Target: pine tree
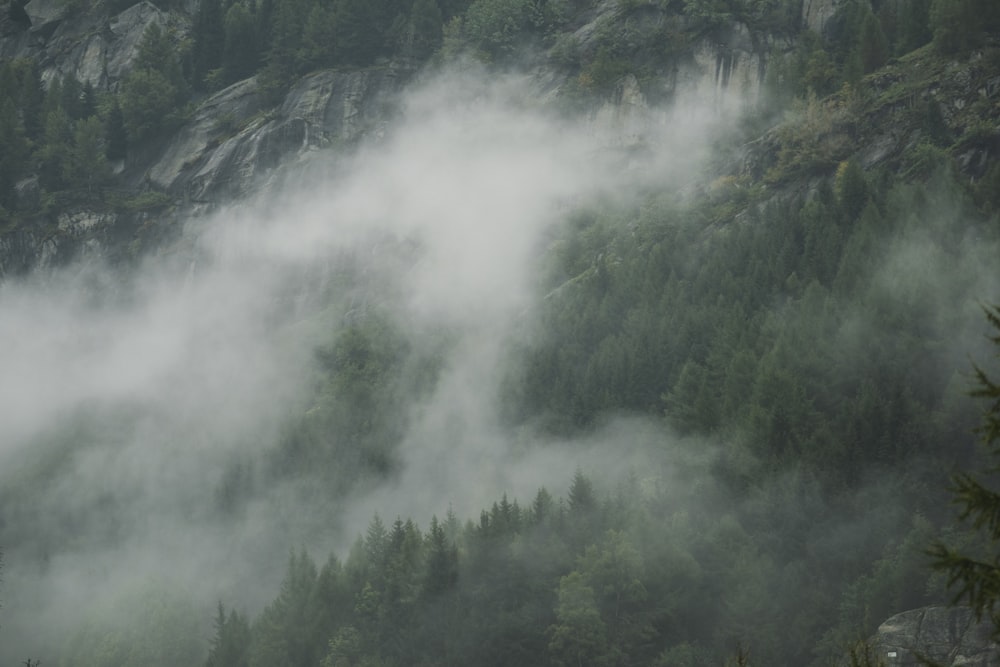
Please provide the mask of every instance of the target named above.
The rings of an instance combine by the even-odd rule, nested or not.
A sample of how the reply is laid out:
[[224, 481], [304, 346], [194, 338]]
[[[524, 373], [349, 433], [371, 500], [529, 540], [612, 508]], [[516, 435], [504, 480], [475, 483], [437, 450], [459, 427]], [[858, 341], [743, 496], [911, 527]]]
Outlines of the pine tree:
[[981, 28], [973, 0], [933, 0], [930, 10], [930, 23], [933, 34], [934, 45], [939, 52], [946, 55], [954, 55], [965, 51], [975, 46], [980, 36]]
[[319, 619], [314, 592], [318, 575], [315, 564], [303, 550], [298, 554], [292, 553], [279, 595], [262, 613], [253, 628], [251, 649], [249, 662], [252, 667], [292, 667], [317, 664], [325, 652], [326, 628], [315, 627]]
[[57, 107], [46, 114], [44, 129], [41, 145], [36, 154], [40, 184], [49, 191], [55, 191], [63, 189], [67, 184], [66, 178], [70, 159], [70, 147], [72, 143], [72, 128], [69, 118], [61, 108]]
[[250, 627], [245, 618], [234, 610], [230, 610], [227, 616], [224, 605], [219, 601], [215, 623], [215, 634], [205, 667], [248, 667], [249, 663], [248, 654], [248, 649], [250, 642]]
[[0, 103], [0, 153], [3, 157], [0, 161], [0, 207], [11, 211], [16, 203], [15, 183], [25, 173], [29, 151], [27, 141], [24, 135], [24, 131], [13, 104], [10, 99], [2, 99]]
[[212, 71], [222, 66], [225, 37], [222, 8], [220, 0], [202, 0], [195, 18], [193, 28], [192, 64], [193, 74], [193, 84], [195, 88], [202, 89], [205, 84], [205, 77]]
[[[949, 587], [957, 587], [956, 602], [966, 599], [980, 620], [985, 616], [993, 624], [993, 639], [1000, 639], [1000, 491], [990, 487], [972, 474], [962, 473], [954, 479], [955, 502], [961, 508], [960, 519], [970, 522], [977, 531], [982, 531], [989, 542], [990, 555], [975, 557], [964, 554], [941, 543], [935, 544], [930, 550], [935, 568], [949, 574]], [[977, 365], [974, 369], [977, 385], [970, 395], [986, 400], [987, 408], [979, 430], [982, 440], [994, 462], [985, 472], [991, 476], [1000, 473], [1000, 382], [992, 378]], [[986, 318], [994, 331], [990, 338], [997, 347], [996, 359], [1000, 359], [1000, 305], [985, 309]]]
[[422, 591], [423, 597], [432, 598], [438, 596], [450, 589], [456, 584], [458, 577], [458, 554], [454, 544], [448, 541], [444, 529], [435, 516], [431, 521], [429, 531], [426, 537], [427, 545], [427, 562]]
[[414, 57], [421, 60], [425, 59], [440, 47], [442, 39], [443, 18], [440, 8], [435, 0], [414, 0], [410, 18], [410, 23], [412, 27], [412, 52]]
[[69, 154], [67, 180], [71, 186], [85, 188], [88, 192], [92, 192], [94, 187], [102, 184], [110, 175], [110, 168], [107, 162], [105, 149], [103, 127], [96, 115], [76, 122], [73, 134], [73, 143]]
[[879, 21], [872, 11], [868, 11], [865, 15], [861, 25], [861, 29], [858, 47], [864, 73], [870, 73], [884, 65], [889, 53], [887, 40]]
[[237, 2], [226, 12], [224, 24], [224, 46], [222, 60], [224, 82], [228, 84], [251, 76], [256, 70], [259, 64], [258, 57], [259, 53], [255, 18], [243, 3]]
[[20, 88], [19, 95], [22, 121], [27, 139], [34, 141], [40, 137], [43, 129], [44, 119], [43, 107], [45, 98], [45, 93], [37, 67], [33, 61], [21, 60], [23, 65], [20, 69]]
[[125, 159], [127, 152], [127, 135], [124, 117], [120, 106], [117, 100], [115, 100], [109, 112], [105, 122], [106, 150], [105, 154], [108, 160], [112, 161]]

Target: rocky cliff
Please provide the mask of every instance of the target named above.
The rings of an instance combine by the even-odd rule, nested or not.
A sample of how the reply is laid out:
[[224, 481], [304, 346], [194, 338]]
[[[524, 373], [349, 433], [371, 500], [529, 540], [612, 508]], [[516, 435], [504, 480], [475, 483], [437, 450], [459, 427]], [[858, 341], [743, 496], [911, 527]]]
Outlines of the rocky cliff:
[[[196, 102], [185, 123], [172, 135], [131, 147], [127, 160], [118, 166], [117, 185], [127, 196], [155, 193], [154, 207], [132, 212], [110, 204], [92, 211], [78, 205], [69, 217], [99, 221], [82, 226], [59, 221], [68, 214], [47, 215], [8, 233], [0, 245], [0, 275], [71, 257], [83, 245], [96, 252], [112, 239], [130, 239], [126, 245], [134, 250], [144, 242], [133, 237], [152, 227], [163, 231], [172, 221], [248, 194], [274, 180], [282, 170], [319, 150], [345, 148], [367, 137], [379, 137], [394, 114], [394, 99], [416, 72], [413, 65], [385, 63], [363, 69], [318, 71], [293, 84], [284, 100], [276, 106], [265, 104], [252, 77]], [[70, 75], [102, 92], [116, 92], [128, 73], [146, 28], [156, 24], [179, 45], [189, 37], [196, 3], [181, 3], [166, 11], [145, 0], [115, 12], [113, 3], [74, 4], [56, 0], [29, 0], [20, 11], [5, 12], [0, 19], [0, 59], [29, 58], [37, 63], [43, 83]], [[727, 30], [702, 36], [690, 47], [687, 58], [641, 82], [633, 74], [621, 79], [593, 108], [595, 128], [619, 145], [631, 145], [648, 124], [663, 121], [648, 111], [651, 89], [659, 96], [693, 91], [713, 104], [750, 103], [758, 97], [774, 42], [738, 24]], [[648, 10], [623, 18], [623, 5], [616, 0], [606, 0], [598, 4], [574, 34], [582, 49], [595, 48], [597, 36], [614, 24], [656, 26], [665, 19], [662, 10]], [[568, 81], [564, 72], [548, 68], [544, 54], [539, 69], [540, 88], [556, 91]], [[122, 254], [122, 247], [107, 250], [108, 254]]]

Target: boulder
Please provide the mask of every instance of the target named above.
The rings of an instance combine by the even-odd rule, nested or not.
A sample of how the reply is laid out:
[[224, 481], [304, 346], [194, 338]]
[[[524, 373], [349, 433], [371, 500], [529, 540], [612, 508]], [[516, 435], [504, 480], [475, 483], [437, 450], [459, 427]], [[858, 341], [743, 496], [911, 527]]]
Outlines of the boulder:
[[891, 667], [915, 667], [926, 664], [920, 658], [926, 658], [943, 667], [990, 667], [1000, 664], [1000, 646], [991, 639], [992, 628], [989, 623], [977, 621], [972, 610], [965, 607], [926, 607], [897, 614], [883, 623], [870, 643], [875, 651], [875, 656]]

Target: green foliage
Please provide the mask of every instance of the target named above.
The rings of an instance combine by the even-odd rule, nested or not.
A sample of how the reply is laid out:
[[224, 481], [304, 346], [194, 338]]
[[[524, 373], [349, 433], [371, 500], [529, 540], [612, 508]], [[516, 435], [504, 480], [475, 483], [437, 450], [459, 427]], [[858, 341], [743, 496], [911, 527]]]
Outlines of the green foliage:
[[583, 575], [578, 572], [573, 572], [560, 579], [558, 593], [558, 605], [556, 611], [557, 623], [548, 629], [549, 640], [548, 651], [554, 663], [565, 667], [600, 664], [599, 657], [607, 652], [606, 628], [598, 609], [593, 588], [585, 584]]
[[[934, 567], [948, 574], [948, 585], [957, 589], [955, 603], [965, 599], [980, 619], [985, 616], [993, 626], [993, 638], [1000, 638], [1000, 556], [997, 548], [1000, 543], [1000, 495], [987, 480], [969, 473], [961, 473], [953, 479], [954, 502], [961, 508], [960, 520], [971, 522], [972, 527], [984, 535], [988, 547], [983, 555], [963, 553], [938, 541], [929, 551], [934, 559]], [[979, 430], [983, 443], [993, 463], [985, 472], [991, 477], [1000, 470], [995, 461], [1000, 454], [1000, 385], [981, 367], [975, 366], [976, 386], [971, 395], [984, 400], [986, 408]], [[990, 338], [1000, 351], [1000, 307], [984, 308], [987, 320], [992, 330]]]
[[231, 610], [227, 614], [224, 606], [220, 601], [215, 622], [215, 633], [205, 667], [249, 667], [248, 652], [251, 636], [250, 627], [246, 619], [235, 610]]
[[542, 25], [543, 17], [534, 0], [475, 0], [466, 11], [463, 24], [464, 34], [471, 44], [487, 58], [493, 60], [512, 56], [521, 42], [525, 41], [530, 33]]
[[944, 55], [955, 55], [966, 51], [977, 44], [981, 28], [980, 19], [976, 0], [933, 0], [930, 9], [930, 23], [933, 34], [933, 42], [936, 49]]
[[861, 26], [858, 46], [859, 54], [862, 64], [864, 73], [871, 73], [885, 64], [889, 54], [889, 48], [887, 40], [879, 21], [870, 10], [864, 16]]
[[255, 18], [249, 9], [242, 3], [237, 2], [232, 5], [225, 14], [224, 25], [224, 44], [221, 61], [224, 83], [230, 83], [250, 76], [258, 69], [260, 52], [258, 41]]
[[106, 157], [106, 150], [104, 144], [104, 130], [100, 121], [95, 115], [78, 122], [75, 127], [73, 141], [69, 156], [67, 179], [71, 186], [83, 188], [90, 192], [97, 186], [104, 184], [110, 178], [111, 172]]
[[66, 653], [69, 658], [63, 664], [84, 667], [163, 667], [198, 663], [203, 656], [202, 625], [194, 605], [182, 592], [164, 582], [150, 581], [120, 594], [106, 606], [89, 608], [82, 616], [84, 620], [81, 627], [71, 635]]
[[182, 107], [188, 96], [188, 87], [181, 70], [180, 59], [170, 34], [164, 32], [154, 23], [147, 28], [140, 46], [134, 67], [121, 83], [120, 104], [129, 141], [136, 142], [154, 137], [179, 124], [183, 117]]
[[835, 178], [834, 187], [841, 207], [847, 219], [852, 221], [858, 217], [869, 200], [868, 185], [864, 173], [856, 160], [852, 159], [842, 162], [838, 168]]
[[[198, 89], [204, 89], [207, 75], [212, 71], [222, 67], [225, 38], [222, 4], [220, 0], [203, 0], [199, 4], [192, 28], [193, 45], [191, 54], [193, 86]], [[254, 49], [258, 46], [253, 44]]]
[[412, 32], [412, 54], [417, 58], [422, 60], [427, 58], [441, 46], [442, 40], [443, 16], [436, 0], [415, 0], [411, 9], [410, 24]]

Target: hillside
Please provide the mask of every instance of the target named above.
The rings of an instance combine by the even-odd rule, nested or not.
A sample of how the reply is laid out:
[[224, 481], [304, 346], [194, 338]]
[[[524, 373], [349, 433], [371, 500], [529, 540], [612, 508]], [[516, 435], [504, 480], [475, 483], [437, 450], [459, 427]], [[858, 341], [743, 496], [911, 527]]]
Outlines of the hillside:
[[969, 396], [973, 364], [998, 374], [982, 308], [1000, 295], [1000, 13], [989, 0], [205, 0], [186, 2], [13, 0], [0, 21], [0, 312], [3, 411], [0, 415], [0, 663], [107, 665], [835, 665], [888, 618], [950, 618], [943, 612], [908, 611], [952, 601], [943, 575], [932, 570], [925, 550], [935, 541], [988, 550], [950, 509], [949, 475], [988, 468], [975, 431], [984, 406]]

